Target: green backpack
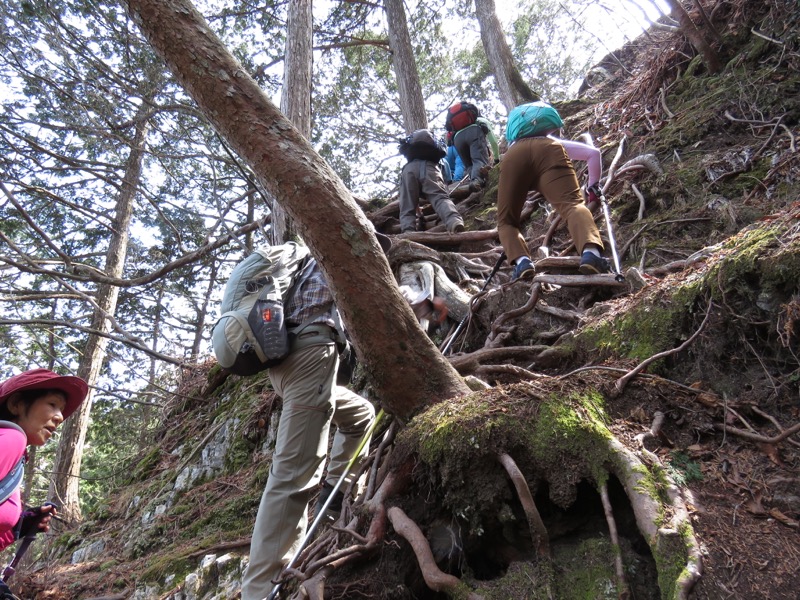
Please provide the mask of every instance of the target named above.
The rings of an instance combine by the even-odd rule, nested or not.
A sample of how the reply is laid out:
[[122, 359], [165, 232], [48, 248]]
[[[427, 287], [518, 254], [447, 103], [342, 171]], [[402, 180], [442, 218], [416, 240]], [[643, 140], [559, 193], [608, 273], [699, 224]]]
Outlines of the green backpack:
[[521, 138], [546, 135], [550, 131], [562, 128], [564, 124], [556, 109], [544, 102], [538, 101], [521, 105], [514, 108], [509, 115], [506, 131], [506, 140], [511, 143]]

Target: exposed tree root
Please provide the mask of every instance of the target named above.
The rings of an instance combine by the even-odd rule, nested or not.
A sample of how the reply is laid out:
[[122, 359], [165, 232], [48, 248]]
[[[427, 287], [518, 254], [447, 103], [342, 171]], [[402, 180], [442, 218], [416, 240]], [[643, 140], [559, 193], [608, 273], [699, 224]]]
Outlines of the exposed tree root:
[[537, 551], [540, 556], [550, 557], [549, 536], [536, 506], [528, 485], [524, 477], [513, 458], [505, 453], [500, 453], [498, 457], [499, 462], [504, 466], [513, 483], [527, 518], [532, 538], [536, 542]]
[[514, 377], [518, 380], [525, 380], [536, 379], [545, 376], [524, 368], [513, 365], [480, 365], [473, 373], [478, 376], [488, 377], [494, 375], [510, 375]]
[[685, 554], [687, 558], [683, 569], [676, 582], [676, 599], [685, 600], [702, 573], [702, 561], [699, 549], [685, 504], [677, 488], [666, 473], [655, 455], [643, 449], [642, 453], [654, 461], [652, 467], [661, 470], [660, 476], [668, 482], [666, 493], [670, 501], [670, 511], [664, 511], [661, 503], [651, 495], [654, 491], [652, 481], [648, 481], [649, 471], [639, 458], [629, 450], [616, 438], [611, 438], [609, 443], [614, 459], [611, 470], [621, 482], [631, 503], [638, 528], [651, 548], [654, 555], [660, 555], [664, 561], [675, 561], [675, 554]]
[[602, 287], [627, 288], [628, 284], [624, 281], [620, 282], [615, 279], [615, 275], [611, 274], [581, 275], [536, 274], [533, 280], [534, 285], [544, 283], [557, 285], [567, 287]]
[[659, 410], [654, 413], [654, 418], [650, 430], [636, 436], [636, 439], [641, 447], [645, 447], [645, 442], [650, 439], [656, 439], [671, 447], [674, 445], [664, 433], [662, 428], [665, 418], [665, 414]]
[[493, 341], [497, 336], [502, 325], [509, 320], [526, 314], [532, 310], [538, 301], [541, 288], [541, 284], [537, 283], [532, 285], [530, 297], [524, 306], [501, 314], [493, 323], [486, 341], [486, 345], [490, 347]]
[[449, 361], [458, 372], [462, 375], [475, 373], [486, 363], [490, 363], [495, 364], [499, 362], [513, 360], [530, 360], [534, 359], [544, 350], [550, 346], [540, 345], [534, 346], [522, 346], [491, 348], [484, 348], [468, 354], [452, 356], [448, 357]]
[[310, 579], [303, 583], [301, 589], [305, 591], [308, 600], [324, 600], [324, 585], [325, 579], [329, 573], [328, 574], [328, 569], [322, 569]]
[[719, 430], [735, 435], [754, 442], [770, 444], [775, 444], [780, 442], [792, 435], [800, 431], [800, 422], [794, 425], [775, 436], [769, 437], [731, 427], [723, 423], [717, 423], [713, 426]]
[[614, 556], [615, 570], [617, 580], [618, 598], [621, 600], [626, 600], [630, 598], [630, 590], [625, 575], [619, 538], [611, 504], [608, 494], [607, 484], [605, 482], [600, 485], [600, 494], [609, 531], [610, 539]]
[[429, 544], [419, 527], [398, 507], [393, 507], [388, 510], [388, 517], [397, 533], [410, 544], [419, 564], [426, 585], [432, 590], [446, 593], [452, 597], [465, 597], [470, 600], [482, 600], [483, 597], [470, 591], [464, 596], [466, 589], [466, 584], [456, 577], [442, 572], [437, 566]]

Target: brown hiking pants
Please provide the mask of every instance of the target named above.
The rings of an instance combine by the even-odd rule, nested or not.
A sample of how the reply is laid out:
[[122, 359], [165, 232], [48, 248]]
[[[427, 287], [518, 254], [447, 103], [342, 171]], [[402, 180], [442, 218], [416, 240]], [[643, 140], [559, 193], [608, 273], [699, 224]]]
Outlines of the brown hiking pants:
[[521, 256], [530, 256], [525, 240], [520, 230], [520, 216], [529, 190], [535, 190], [541, 193], [565, 222], [579, 255], [587, 244], [595, 244], [602, 250], [603, 244], [592, 214], [585, 205], [574, 167], [564, 147], [556, 140], [546, 137], [521, 138], [511, 145], [501, 161], [498, 194], [497, 218], [499, 238], [510, 263]]

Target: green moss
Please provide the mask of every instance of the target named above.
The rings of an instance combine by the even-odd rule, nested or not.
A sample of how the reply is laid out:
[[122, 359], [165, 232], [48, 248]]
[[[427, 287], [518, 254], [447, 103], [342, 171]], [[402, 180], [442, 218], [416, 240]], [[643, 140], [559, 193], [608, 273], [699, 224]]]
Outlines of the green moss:
[[161, 458], [161, 449], [159, 446], [155, 446], [134, 466], [131, 472], [129, 483], [140, 481], [143, 481], [149, 478], [159, 463]]
[[[631, 358], [638, 360], [643, 360], [674, 346], [678, 335], [678, 326], [685, 313], [685, 307], [672, 303], [666, 304], [641, 304], [622, 314], [619, 318], [600, 321], [585, 328], [575, 337], [578, 345], [595, 352], [599, 351], [601, 356], [611, 356]], [[651, 368], [657, 372], [661, 363], [654, 363]]]
[[656, 525], [660, 525], [665, 522], [664, 506], [669, 503], [667, 492], [668, 481], [664, 470], [658, 465], [654, 465], [651, 469], [644, 466], [633, 469], [641, 476], [635, 490], [640, 493], [648, 496], [657, 502], [659, 506], [659, 515], [656, 519]]
[[245, 437], [240, 435], [233, 436], [231, 446], [226, 453], [224, 458], [225, 470], [228, 473], [236, 473], [243, 467], [250, 463], [252, 459], [252, 455], [257, 446]]
[[516, 562], [511, 564], [503, 576], [490, 582], [482, 582], [476, 593], [486, 600], [549, 600], [556, 597], [553, 593], [555, 586], [555, 573], [551, 563], [547, 560], [536, 564], [528, 562]]
[[558, 570], [562, 575], [556, 579], [554, 596], [560, 600], [614, 600], [618, 598], [615, 573], [613, 568], [614, 554], [610, 541], [605, 538], [591, 538], [581, 543], [579, 547], [558, 548], [554, 549], [554, 560], [562, 567]]
[[715, 298], [723, 299], [730, 294], [737, 296], [748, 302], [755, 301], [760, 293], [776, 293], [787, 296], [795, 292], [800, 278], [800, 243], [794, 237], [786, 242], [781, 239], [784, 225], [780, 224], [773, 227], [755, 227], [745, 231], [727, 241], [724, 247], [729, 253], [712, 267], [707, 279], [720, 281], [715, 291]]
[[607, 419], [604, 409], [602, 396], [596, 392], [589, 391], [583, 394], [570, 396], [567, 401], [554, 397], [541, 404], [538, 417], [530, 438], [530, 450], [538, 463], [546, 466], [547, 473], [558, 469], [558, 465], [563, 465], [573, 461], [584, 463], [586, 468], [596, 482], [601, 483], [607, 480], [607, 472], [604, 466], [608, 460], [608, 440], [611, 436], [606, 426]]
[[181, 554], [173, 553], [163, 553], [155, 555], [146, 564], [139, 577], [140, 581], [151, 583], [156, 583], [162, 581], [169, 575], [175, 575], [175, 581], [183, 581], [187, 575], [194, 569], [196, 560], [188, 558], [185, 552]]
[[658, 572], [658, 583], [662, 599], [667, 600], [675, 598], [678, 583], [684, 574], [688, 558], [688, 543], [686, 527], [670, 535], [659, 536], [657, 547], [654, 552], [654, 557]]

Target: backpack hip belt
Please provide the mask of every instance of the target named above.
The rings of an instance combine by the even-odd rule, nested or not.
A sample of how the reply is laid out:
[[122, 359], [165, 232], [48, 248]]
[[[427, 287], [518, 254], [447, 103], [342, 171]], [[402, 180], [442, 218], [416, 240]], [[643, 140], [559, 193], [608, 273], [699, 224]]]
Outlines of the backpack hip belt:
[[308, 346], [317, 345], [324, 343], [336, 343], [338, 339], [337, 331], [333, 327], [320, 323], [304, 327], [299, 333], [293, 333], [290, 327], [290, 338], [291, 350], [294, 351]]

